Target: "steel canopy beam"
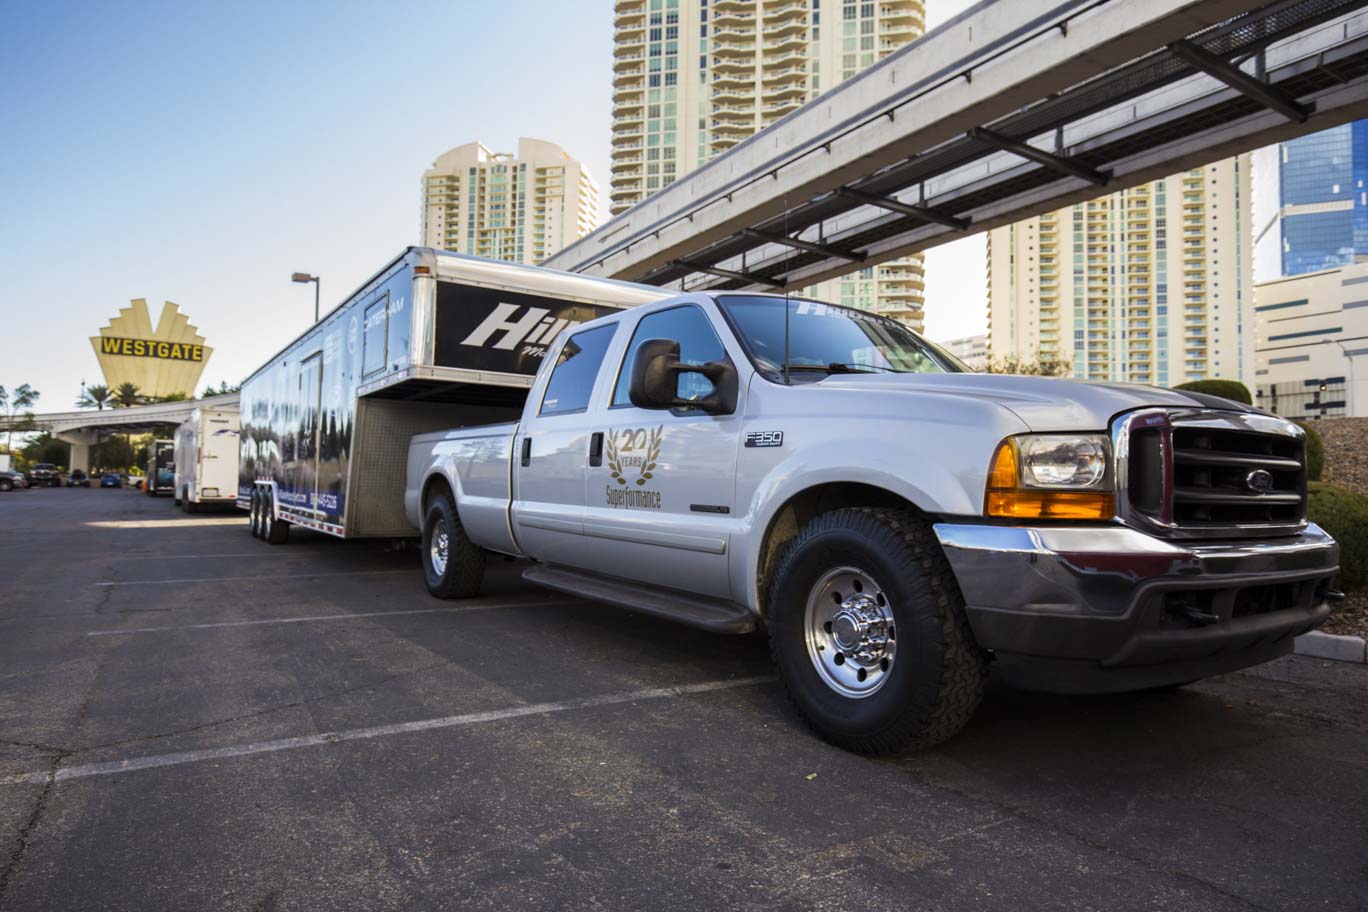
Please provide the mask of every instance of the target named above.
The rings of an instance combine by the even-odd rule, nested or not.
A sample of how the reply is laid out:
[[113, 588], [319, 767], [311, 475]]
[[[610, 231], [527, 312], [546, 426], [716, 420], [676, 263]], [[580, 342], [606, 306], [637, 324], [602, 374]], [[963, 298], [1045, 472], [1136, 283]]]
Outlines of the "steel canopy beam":
[[1079, 164], [1061, 156], [1046, 152], [1028, 144], [982, 127], [977, 127], [968, 132], [969, 138], [1022, 157], [1063, 175], [1076, 177], [1098, 186], [1105, 186], [1111, 178], [1110, 172], [1095, 170]]
[[678, 267], [685, 268], [696, 272], [733, 280], [775, 288], [783, 289], [787, 285], [752, 274], [724, 269], [714, 266], [701, 264], [677, 259], [673, 264]]
[[799, 249], [829, 257], [842, 259], [856, 263], [863, 262], [866, 258], [866, 254], [833, 246], [803, 240], [785, 235], [747, 228], [743, 230], [742, 234], [755, 239]]
[[1167, 47], [1173, 54], [1191, 66], [1297, 123], [1305, 123], [1312, 112], [1312, 107], [1300, 103], [1276, 87], [1270, 86], [1252, 76], [1220, 57], [1188, 41], [1173, 42]]
[[937, 224], [957, 230], [966, 230], [971, 223], [971, 219], [950, 216], [935, 212], [924, 206], [909, 204], [899, 200], [847, 187], [841, 187], [836, 190], [836, 194], [842, 197], [918, 219], [924, 222]]

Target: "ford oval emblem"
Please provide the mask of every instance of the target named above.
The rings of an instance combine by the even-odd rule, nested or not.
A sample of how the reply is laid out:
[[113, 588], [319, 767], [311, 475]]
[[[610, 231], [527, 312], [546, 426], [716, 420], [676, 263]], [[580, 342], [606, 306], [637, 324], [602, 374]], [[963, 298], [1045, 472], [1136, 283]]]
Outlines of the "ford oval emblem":
[[1272, 489], [1273, 485], [1273, 478], [1269, 471], [1261, 469], [1257, 469], [1250, 472], [1245, 478], [1246, 485], [1250, 490], [1256, 493], [1266, 493]]

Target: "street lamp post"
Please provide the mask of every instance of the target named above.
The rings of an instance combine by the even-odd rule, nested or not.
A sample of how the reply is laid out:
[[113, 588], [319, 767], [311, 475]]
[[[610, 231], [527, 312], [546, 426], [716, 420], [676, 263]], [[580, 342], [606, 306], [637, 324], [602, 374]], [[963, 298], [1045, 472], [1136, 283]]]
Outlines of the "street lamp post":
[[1355, 395], [1354, 356], [1345, 347], [1344, 343], [1338, 340], [1327, 339], [1322, 341], [1323, 344], [1333, 344], [1339, 347], [1348, 363], [1348, 376], [1349, 380], [1346, 400], [1346, 412], [1352, 418], [1355, 414], [1354, 405]]
[[315, 324], [319, 319], [319, 291], [320, 285], [318, 276], [314, 276], [307, 273], [299, 272], [292, 273], [292, 281], [295, 283], [308, 283], [312, 282], [315, 286]]

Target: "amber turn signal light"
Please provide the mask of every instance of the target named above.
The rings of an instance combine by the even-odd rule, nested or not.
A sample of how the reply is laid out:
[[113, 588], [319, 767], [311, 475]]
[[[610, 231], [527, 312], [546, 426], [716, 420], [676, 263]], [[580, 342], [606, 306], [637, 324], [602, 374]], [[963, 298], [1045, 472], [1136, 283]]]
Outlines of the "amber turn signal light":
[[1016, 519], [1097, 520], [1111, 520], [1115, 514], [1115, 498], [1112, 492], [1088, 491], [1022, 490], [1018, 454], [1012, 440], [1003, 440], [995, 452], [989, 473], [984, 508], [985, 515], [990, 517]]

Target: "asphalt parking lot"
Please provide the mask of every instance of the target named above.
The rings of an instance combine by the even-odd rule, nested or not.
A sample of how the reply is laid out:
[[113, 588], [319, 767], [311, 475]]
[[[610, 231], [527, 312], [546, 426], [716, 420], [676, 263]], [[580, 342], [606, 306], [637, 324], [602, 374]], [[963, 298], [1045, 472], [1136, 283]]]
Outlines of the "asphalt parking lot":
[[1296, 657], [1171, 693], [1083, 699], [1037, 696], [994, 686], [974, 723], [951, 744], [925, 755], [876, 761], [840, 752], [809, 736], [785, 705], [760, 637], [723, 638], [521, 586], [515, 565], [495, 562], [486, 594], [469, 603], [435, 602], [423, 590], [415, 552], [297, 532], [278, 549], [251, 539], [240, 513], [190, 515], [131, 491], [61, 489], [0, 494], [0, 910], [319, 909], [1183, 909], [1365, 909], [1368, 896], [1368, 668]]

